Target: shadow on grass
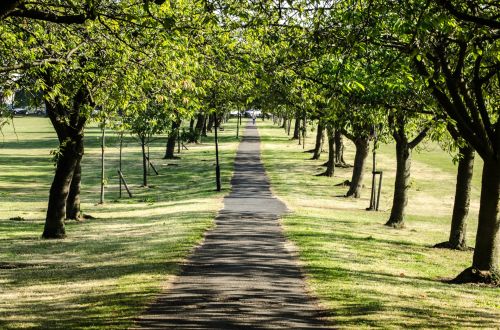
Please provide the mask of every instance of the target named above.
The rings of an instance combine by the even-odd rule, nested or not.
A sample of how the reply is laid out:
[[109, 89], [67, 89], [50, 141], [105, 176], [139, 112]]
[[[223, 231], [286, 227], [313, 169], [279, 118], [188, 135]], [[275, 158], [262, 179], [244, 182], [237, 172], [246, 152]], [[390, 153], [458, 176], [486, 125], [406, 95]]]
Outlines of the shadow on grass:
[[[142, 168], [140, 147], [132, 137], [124, 135], [123, 170], [135, 196], [131, 199], [126, 198], [110, 203], [117, 198], [119, 137], [108, 131], [105, 176], [107, 181], [105, 206], [95, 206], [99, 196], [100, 178], [100, 151], [99, 128], [90, 126], [86, 133], [85, 152], [83, 160], [82, 197], [84, 212], [92, 214], [98, 219], [66, 223], [68, 238], [64, 240], [42, 240], [40, 236], [43, 226], [44, 213], [54, 169], [51, 163], [49, 151], [57, 145], [57, 140], [47, 121], [24, 121], [20, 119], [17, 124], [19, 140], [6, 140], [0, 147], [0, 185], [3, 189], [0, 204], [1, 216], [6, 218], [30, 213], [29, 219], [20, 221], [0, 220], [0, 261], [6, 264], [31, 264], [23, 268], [0, 269], [0, 329], [27, 328], [65, 329], [82, 328], [128, 328], [131, 324], [131, 319], [138, 315], [168, 277], [178, 272], [179, 264], [201, 239], [205, 230], [211, 226], [218, 200], [229, 189], [236, 147], [235, 138], [223, 134], [233, 134], [228, 124], [225, 132], [221, 132], [220, 149], [223, 191], [219, 193], [215, 191], [214, 147], [210, 143], [181, 152], [182, 159], [174, 161], [179, 166], [167, 166], [172, 160], [163, 160], [166, 139], [155, 140], [150, 146], [151, 158], [161, 175], [149, 177], [149, 182], [154, 188], [146, 189], [137, 187], [142, 183]], [[41, 122], [47, 128], [46, 132], [38, 127]]]
[[[179, 263], [192, 248], [193, 244], [198, 241], [213, 216], [213, 212], [188, 212], [184, 211], [140, 219], [136, 217], [113, 219], [94, 220], [79, 224], [71, 223], [67, 229], [72, 238], [61, 241], [49, 241], [38, 239], [27, 239], [22, 235], [7, 235], [26, 231], [26, 235], [37, 231], [41, 223], [22, 223], [18, 225], [0, 221], [0, 227], [6, 238], [0, 240], [0, 245], [9, 247], [8, 255], [2, 258], [19, 263], [30, 263], [29, 267], [6, 269], [0, 269], [0, 281], [3, 291], [0, 295], [4, 297], [0, 305], [0, 329], [13, 329], [30, 323], [34, 328], [69, 329], [89, 326], [106, 328], [111, 327], [125, 328], [131, 321], [130, 315], [137, 315], [152, 295], [160, 290], [159, 282], [179, 272]], [[5, 300], [4, 294], [21, 295], [19, 301]]]
[[[318, 281], [334, 283], [341, 289], [336, 291], [335, 297], [323, 295], [322, 299], [329, 300], [334, 299], [338, 302], [332, 311], [336, 326], [351, 328], [358, 328], [362, 326], [390, 328], [435, 328], [439, 329], [474, 328], [479, 326], [487, 328], [498, 326], [498, 312], [477, 308], [465, 308], [452, 303], [427, 302], [423, 303], [412, 303], [413, 300], [421, 300], [423, 296], [434, 294], [437, 301], [442, 297], [439, 291], [450, 291], [449, 285], [428, 278], [411, 276], [401, 276], [379, 272], [361, 271], [354, 271], [350, 268], [307, 266], [307, 271]], [[379, 287], [388, 288], [384, 290]], [[417, 293], [414, 297], [413, 292]]]

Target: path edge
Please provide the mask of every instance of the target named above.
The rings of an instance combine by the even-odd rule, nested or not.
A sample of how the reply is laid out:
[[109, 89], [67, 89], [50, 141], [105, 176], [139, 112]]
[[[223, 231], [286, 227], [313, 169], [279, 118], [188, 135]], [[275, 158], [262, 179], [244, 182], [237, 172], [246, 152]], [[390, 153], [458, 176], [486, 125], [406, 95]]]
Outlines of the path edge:
[[272, 184], [271, 178], [268, 173], [268, 170], [262, 156], [262, 144], [260, 138], [260, 132], [259, 125], [255, 125], [259, 134], [259, 158], [263, 166], [265, 174], [269, 183], [269, 188], [272, 194], [272, 196], [280, 201], [286, 206], [287, 210], [284, 214], [278, 217], [278, 223], [284, 238], [284, 248], [291, 256], [298, 269], [304, 283], [304, 290], [308, 299], [317, 309], [319, 319], [325, 323], [325, 325], [334, 329], [334, 323], [331, 317], [333, 313], [326, 305], [318, 296], [313, 289], [310, 283], [312, 278], [305, 270], [306, 266], [305, 262], [300, 258], [300, 250], [298, 247], [286, 234], [284, 218], [295, 213], [294, 209], [290, 206], [288, 202], [277, 194]]

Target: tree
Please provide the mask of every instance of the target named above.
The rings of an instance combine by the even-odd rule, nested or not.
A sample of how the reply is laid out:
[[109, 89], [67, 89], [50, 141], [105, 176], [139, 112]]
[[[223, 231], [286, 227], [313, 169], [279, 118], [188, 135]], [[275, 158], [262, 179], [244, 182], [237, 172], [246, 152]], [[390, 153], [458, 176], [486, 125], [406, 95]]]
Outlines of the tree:
[[[56, 171], [49, 198], [49, 202], [43, 238], [61, 238], [65, 236], [64, 217], [78, 216], [79, 210], [80, 163], [83, 152], [83, 136], [84, 128], [95, 106], [103, 106], [109, 112], [122, 110], [132, 102], [137, 109], [142, 109], [150, 100], [145, 100], [145, 94], [154, 98], [155, 103], [167, 108], [172, 100], [178, 100], [175, 96], [191, 86], [189, 76], [180, 78], [181, 71], [173, 69], [182, 66], [185, 73], [193, 61], [176, 62], [175, 59], [193, 58], [192, 52], [186, 51], [187, 39], [163, 32], [168, 31], [186, 29], [185, 20], [179, 18], [179, 22], [158, 19], [162, 16], [172, 17], [174, 10], [180, 17], [188, 13], [191, 18], [199, 18], [194, 13], [200, 13], [200, 6], [186, 7], [178, 6], [173, 8], [165, 2], [161, 8], [146, 1], [145, 6], [141, 3], [124, 1], [88, 2], [84, 9], [100, 12], [91, 20], [85, 20], [85, 24], [72, 24], [62, 28], [59, 20], [22, 16], [17, 10], [43, 10], [43, 5], [23, 2], [0, 23], [0, 34], [4, 42], [0, 48], [2, 62], [0, 71], [14, 87], [24, 83], [28, 87], [43, 93], [49, 115], [59, 137], [60, 145], [56, 153]], [[56, 15], [70, 15], [69, 7], [51, 6]], [[169, 79], [165, 79], [156, 72], [168, 72]], [[151, 90], [151, 81], [157, 81], [156, 90]], [[20, 72], [17, 79], [12, 79], [12, 72]], [[18, 47], [13, 53], [11, 47]], [[74, 6], [75, 11], [82, 7]]]
[[325, 128], [323, 123], [320, 118], [318, 122], [316, 135], [315, 146], [313, 150], [313, 155], [311, 159], [315, 160], [319, 159], [321, 154], [323, 145]]
[[[500, 69], [499, 43], [500, 37], [496, 28], [490, 26], [494, 21], [481, 19], [498, 16], [500, 8], [496, 5], [489, 6], [486, 2], [480, 1], [471, 5], [471, 13], [458, 1], [438, 1], [434, 2], [410, 1], [403, 6], [389, 7], [382, 6], [385, 19], [383, 23], [385, 31], [384, 36], [392, 36], [380, 42], [400, 50], [402, 55], [412, 59], [415, 72], [425, 79], [427, 87], [439, 105], [440, 113], [448, 117], [455, 124], [460, 135], [469, 145], [473, 147], [484, 162], [482, 178], [480, 206], [477, 235], [472, 265], [456, 278], [454, 282], [498, 282], [499, 231], [500, 225], [499, 210], [500, 188], [500, 123], [498, 109], [500, 83], [498, 73]], [[450, 7], [453, 3], [458, 4]]]
[[317, 175], [319, 176], [323, 176], [332, 177], [334, 174], [336, 164], [335, 163], [336, 154], [335, 149], [335, 135], [336, 131], [334, 130], [332, 125], [328, 123], [326, 126], [327, 135], [328, 141], [328, 159], [326, 163], [325, 162], [326, 168], [325, 172]]
[[153, 101], [154, 102], [144, 103], [137, 107], [132, 105], [127, 108], [124, 113], [123, 121], [125, 129], [138, 138], [141, 147], [142, 161], [142, 187], [148, 187], [148, 176], [149, 160], [147, 151], [147, 147], [151, 142], [155, 135], [161, 133], [166, 130], [170, 121], [168, 112], [164, 111], [161, 106]]
[[182, 122], [180, 118], [175, 118], [175, 120], [172, 120], [171, 128], [168, 134], [167, 142], [166, 146], [166, 150], [165, 154], [164, 159], [175, 159], [180, 157], [174, 155], [176, 143], [178, 137], [180, 133], [179, 134], [180, 127]]
[[393, 202], [389, 219], [385, 225], [396, 228], [400, 228], [404, 227], [405, 211], [408, 201], [408, 192], [410, 184], [411, 156], [413, 150], [426, 136], [431, 124], [424, 122], [423, 127], [411, 140], [408, 136], [408, 127], [407, 129], [408, 120], [400, 110], [394, 115], [389, 115], [389, 126], [396, 143], [396, 157], [397, 165], [395, 183], [394, 189]]

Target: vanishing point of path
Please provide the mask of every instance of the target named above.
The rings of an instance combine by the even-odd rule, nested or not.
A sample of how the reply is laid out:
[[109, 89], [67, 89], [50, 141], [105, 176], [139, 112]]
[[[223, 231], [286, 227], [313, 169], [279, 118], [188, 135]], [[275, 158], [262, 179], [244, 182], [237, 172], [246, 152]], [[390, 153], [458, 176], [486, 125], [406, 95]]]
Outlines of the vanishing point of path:
[[216, 219], [216, 227], [206, 235], [205, 241], [192, 255], [170, 289], [163, 293], [144, 315], [138, 320], [137, 325], [143, 329], [267, 329], [271, 328], [292, 329], [323, 329], [327, 327], [319, 317], [321, 312], [306, 292], [304, 279], [295, 259], [285, 248], [285, 240], [278, 219], [286, 210], [285, 205], [273, 196], [270, 190], [270, 185], [260, 158], [260, 141], [258, 131], [252, 124], [248, 124], [242, 141], [237, 152], [231, 192], [224, 200], [224, 209], [220, 211]]

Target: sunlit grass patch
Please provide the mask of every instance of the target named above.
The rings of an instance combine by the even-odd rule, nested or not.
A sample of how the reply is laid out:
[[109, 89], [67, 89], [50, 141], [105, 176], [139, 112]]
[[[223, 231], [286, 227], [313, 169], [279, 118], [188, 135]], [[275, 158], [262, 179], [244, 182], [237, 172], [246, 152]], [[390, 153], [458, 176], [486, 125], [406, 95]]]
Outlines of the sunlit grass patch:
[[[381, 212], [368, 212], [371, 178], [371, 158], [368, 163], [364, 183], [365, 187], [361, 199], [347, 199], [342, 196], [348, 188], [334, 185], [350, 178], [351, 169], [336, 169], [335, 177], [331, 178], [313, 176], [325, 169], [320, 166], [326, 159], [326, 153], [320, 161], [310, 161], [311, 154], [303, 152], [303, 148], [287, 138], [282, 129], [272, 127], [269, 123], [258, 128], [266, 143], [262, 145], [264, 163], [276, 195], [287, 203], [292, 212], [282, 220], [286, 235], [297, 248], [301, 262], [308, 276], [308, 284], [329, 313], [337, 328], [401, 328], [405, 327], [424, 328], [500, 328], [500, 289], [470, 285], [457, 286], [444, 283], [442, 279], [449, 279], [471, 264], [472, 252], [454, 251], [435, 249], [431, 245], [448, 239], [454, 191], [455, 169], [450, 156], [429, 144], [427, 154], [413, 154], [412, 179], [406, 229], [396, 230], [384, 226], [390, 212], [395, 166], [393, 145], [385, 145], [380, 148], [378, 158], [379, 167], [384, 170], [384, 184], [382, 189]], [[468, 237], [469, 244], [473, 246], [475, 233], [479, 182], [476, 178], [474, 182]], [[348, 163], [352, 163], [354, 156], [354, 145], [347, 143], [345, 156]], [[314, 137], [310, 134], [305, 149], [311, 149]], [[477, 163], [475, 174], [480, 173], [481, 163]]]
[[238, 142], [235, 138], [235, 123], [226, 123], [220, 141], [223, 192], [215, 192], [214, 146], [212, 137], [206, 138], [202, 145], [188, 145], [189, 151], [182, 151], [180, 160], [164, 160], [165, 137], [150, 145], [151, 159], [161, 174], [149, 176], [151, 188], [141, 188], [141, 168], [140, 147], [132, 137], [126, 136], [123, 169], [134, 196], [118, 199], [117, 169], [118, 165], [118, 137], [109, 132], [106, 151], [106, 203], [98, 206], [100, 173], [98, 128], [90, 127], [86, 134], [86, 150], [83, 162], [82, 196], [84, 213], [91, 215], [95, 218], [79, 222], [71, 221], [66, 224], [67, 238], [63, 240], [41, 240], [41, 235], [53, 169], [49, 151], [58, 145], [47, 118], [21, 118], [16, 123], [17, 138], [7, 127], [0, 149], [0, 280], [0, 329], [34, 328], [59, 329], [127, 329], [133, 321], [179, 271], [180, 265], [192, 249], [200, 243], [206, 230], [212, 227], [215, 214], [222, 206], [222, 198], [229, 190], [234, 158]]

